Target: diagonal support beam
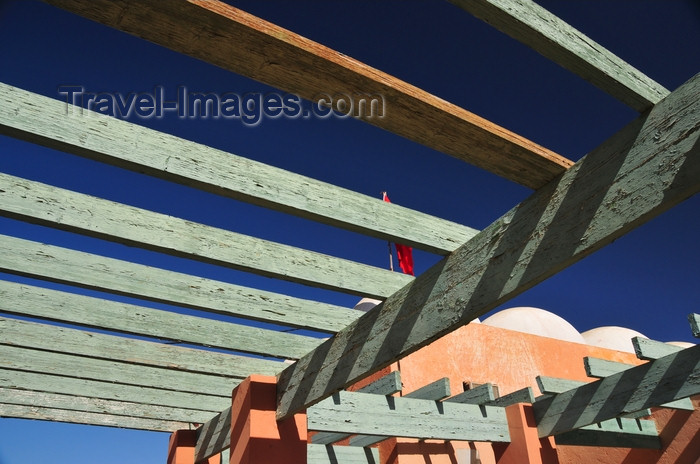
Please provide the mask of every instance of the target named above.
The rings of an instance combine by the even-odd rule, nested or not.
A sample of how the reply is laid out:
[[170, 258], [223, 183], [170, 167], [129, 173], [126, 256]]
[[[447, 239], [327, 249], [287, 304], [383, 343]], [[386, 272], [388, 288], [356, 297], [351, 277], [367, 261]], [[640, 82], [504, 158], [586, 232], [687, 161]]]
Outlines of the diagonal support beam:
[[572, 165], [571, 161], [457, 106], [338, 52], [247, 13], [223, 2], [214, 0], [185, 0], [153, 1], [131, 0], [44, 0], [48, 3], [101, 23], [315, 102], [323, 95], [344, 94], [356, 98], [377, 97], [384, 101], [384, 112], [380, 115], [370, 113], [356, 116], [379, 127], [470, 163], [531, 188], [539, 188]]
[[578, 75], [639, 112], [645, 111], [668, 95], [669, 91], [635, 68], [564, 21], [530, 0], [449, 0], [454, 4], [483, 20], [500, 31], [523, 43], [554, 62]]
[[310, 406], [363, 377], [380, 369], [467, 323], [613, 241], [644, 222], [662, 213], [700, 190], [700, 149], [698, 145], [700, 101], [700, 75], [697, 75], [644, 115], [631, 123], [577, 163], [559, 178], [536, 192], [464, 245], [329, 340], [280, 373], [278, 387], [278, 418], [285, 418]]
[[[608, 360], [591, 357], [584, 357], [584, 365], [587, 375], [594, 378], [604, 378], [613, 374], [630, 369], [633, 365]], [[664, 404], [658, 405], [660, 407], [693, 411], [694, 407], [692, 401], [688, 398], [684, 398], [679, 400]]]
[[632, 412], [700, 394], [700, 344], [656, 360], [631, 368], [577, 388], [536, 402], [533, 406], [540, 437], [559, 434], [607, 420], [628, 412]]

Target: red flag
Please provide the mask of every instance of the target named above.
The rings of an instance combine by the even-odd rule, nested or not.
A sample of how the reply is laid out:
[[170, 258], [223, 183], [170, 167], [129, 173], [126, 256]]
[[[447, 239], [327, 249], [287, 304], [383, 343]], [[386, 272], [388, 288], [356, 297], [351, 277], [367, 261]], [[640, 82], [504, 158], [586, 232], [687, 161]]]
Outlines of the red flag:
[[[414, 275], [414, 266], [412, 254], [412, 248], [406, 245], [395, 243], [399, 265], [405, 274]], [[386, 192], [383, 192], [383, 200], [390, 203], [389, 197]]]

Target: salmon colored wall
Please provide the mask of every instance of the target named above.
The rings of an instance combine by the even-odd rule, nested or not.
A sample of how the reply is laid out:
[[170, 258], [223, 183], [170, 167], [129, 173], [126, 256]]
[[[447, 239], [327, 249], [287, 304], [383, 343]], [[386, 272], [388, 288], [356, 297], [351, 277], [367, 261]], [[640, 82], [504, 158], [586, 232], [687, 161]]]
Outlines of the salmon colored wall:
[[[642, 363], [634, 354], [621, 352], [472, 323], [448, 335], [396, 363], [401, 373], [404, 395], [442, 377], [449, 377], [453, 395], [462, 392], [462, 382], [477, 384], [490, 382], [498, 386], [501, 395], [531, 386], [537, 397], [540, 393], [535, 380], [537, 375], [556, 377], [584, 381], [593, 381], [585, 373], [583, 358], [589, 356], [632, 364]], [[562, 464], [700, 464], [700, 412], [697, 408], [694, 412], [660, 409], [652, 414], [661, 433], [664, 449], [660, 451], [616, 448], [599, 448], [568, 446], [554, 446], [552, 439], [540, 442], [542, 463], [558, 462]], [[383, 463], [392, 464], [456, 464], [459, 450], [478, 449], [482, 464], [503, 464], [503, 450], [488, 443], [465, 443], [419, 442], [405, 439], [391, 439], [379, 447]], [[556, 449], [556, 457], [552, 457], [549, 448]]]

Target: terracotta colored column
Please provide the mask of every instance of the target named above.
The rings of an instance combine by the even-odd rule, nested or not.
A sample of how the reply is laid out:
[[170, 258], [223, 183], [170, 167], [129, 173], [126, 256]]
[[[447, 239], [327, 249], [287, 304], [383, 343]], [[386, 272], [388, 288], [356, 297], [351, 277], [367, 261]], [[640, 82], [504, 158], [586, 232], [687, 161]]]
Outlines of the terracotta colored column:
[[506, 408], [506, 412], [511, 440], [510, 444], [494, 444], [494, 451], [497, 464], [559, 464], [556, 448], [552, 437], [540, 439], [538, 433], [531, 405], [523, 404], [515, 404]]
[[[167, 464], [195, 464], [194, 460], [197, 430], [179, 430], [170, 435]], [[221, 464], [220, 456], [216, 455], [203, 462], [202, 464]]]
[[305, 464], [307, 449], [307, 422], [305, 414], [297, 414], [287, 420], [279, 422], [275, 419], [276, 405], [276, 377], [253, 375], [246, 379], [234, 389], [232, 399], [232, 421], [230, 459], [230, 464], [290, 463]]

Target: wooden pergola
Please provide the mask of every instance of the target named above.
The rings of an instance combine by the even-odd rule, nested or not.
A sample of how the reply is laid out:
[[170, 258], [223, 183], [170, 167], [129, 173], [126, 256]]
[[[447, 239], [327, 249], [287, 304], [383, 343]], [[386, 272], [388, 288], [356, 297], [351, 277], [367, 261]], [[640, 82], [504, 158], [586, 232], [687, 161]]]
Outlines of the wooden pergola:
[[[366, 314], [333, 305], [254, 289], [9, 236], [0, 238], [0, 271], [12, 274], [267, 323], [335, 334], [326, 341], [293, 333], [178, 314], [147, 307], [7, 281], [0, 282], [0, 311], [32, 318], [33, 322], [0, 317], [0, 416], [29, 418], [170, 432], [204, 423], [197, 450], [201, 459], [225, 450], [229, 444], [231, 389], [252, 374], [277, 375], [277, 417], [280, 421], [305, 410], [315, 417], [354, 413], [343, 408], [344, 389], [466, 324], [698, 192], [700, 188], [700, 74], [671, 92], [530, 0], [452, 0], [457, 5], [522, 42], [640, 112], [640, 116], [576, 163], [444, 100], [324, 46], [216, 0], [44, 0], [50, 4], [307, 99], [324, 92], [380, 94], [392, 105], [391, 115], [367, 122], [531, 188], [532, 195], [481, 231], [111, 117], [66, 110], [64, 102], [0, 83], [0, 133], [226, 197], [445, 256], [437, 265], [415, 278], [398, 273], [173, 217], [0, 173], [0, 215], [36, 224], [297, 283], [385, 300]], [[700, 393], [700, 347], [667, 353], [641, 366], [609, 375], [598, 381], [561, 390], [534, 403], [540, 436], [560, 434]], [[484, 399], [446, 402], [447, 415], [465, 417], [484, 407], [496, 425], [504, 423], [487, 390]], [[388, 378], [366, 390], [380, 397], [397, 392], [397, 380]], [[52, 321], [130, 335], [122, 337], [37, 322]], [[571, 399], [590, 396], [605, 390], [607, 401], [582, 404]], [[132, 335], [186, 343], [193, 348], [141, 340]], [[259, 355], [266, 358], [220, 353], [206, 347]], [[361, 434], [361, 430], [339, 429], [323, 433]], [[489, 441], [494, 434], [469, 435], [465, 438]], [[436, 385], [423, 400], [433, 403]], [[368, 409], [382, 405], [366, 399]], [[268, 358], [293, 360], [287, 365]]]

